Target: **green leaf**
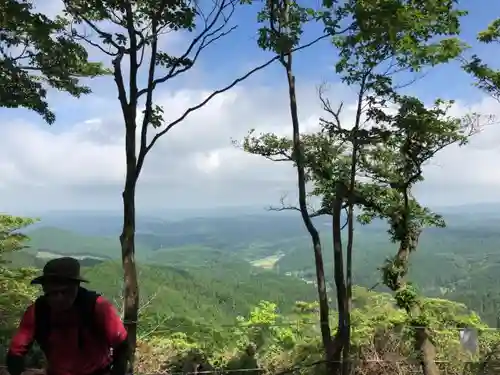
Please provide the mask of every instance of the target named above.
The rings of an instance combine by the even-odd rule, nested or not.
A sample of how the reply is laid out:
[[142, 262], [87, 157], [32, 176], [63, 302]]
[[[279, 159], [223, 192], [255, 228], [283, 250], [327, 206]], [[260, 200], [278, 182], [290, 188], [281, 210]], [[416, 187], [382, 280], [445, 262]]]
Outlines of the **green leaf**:
[[[498, 100], [500, 100], [500, 70], [491, 67], [484, 63], [482, 59], [476, 55], [473, 55], [469, 61], [464, 62], [463, 67], [465, 71], [473, 76], [476, 80], [476, 86]], [[500, 18], [495, 20], [483, 31], [478, 34], [478, 41], [488, 44], [494, 43], [496, 44], [500, 43]]]
[[80, 77], [93, 77], [108, 73], [103, 67], [101, 63], [89, 62], [85, 48], [77, 43], [72, 35], [66, 35], [67, 20], [60, 17], [52, 20], [40, 13], [32, 12], [32, 3], [26, 0], [5, 0], [0, 6], [2, 14], [1, 25], [1, 31], [3, 47], [0, 51], [0, 105], [7, 108], [26, 108], [37, 112], [49, 123], [53, 123], [55, 118], [46, 101], [47, 91], [50, 87], [67, 92], [76, 97], [90, 93], [90, 88], [80, 83]]

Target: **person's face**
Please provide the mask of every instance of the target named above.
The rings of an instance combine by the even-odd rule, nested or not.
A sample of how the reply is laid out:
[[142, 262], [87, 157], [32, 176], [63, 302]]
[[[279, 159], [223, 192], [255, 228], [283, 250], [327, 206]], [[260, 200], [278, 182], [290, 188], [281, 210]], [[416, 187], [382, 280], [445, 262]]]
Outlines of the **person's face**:
[[78, 291], [78, 284], [58, 283], [54, 282], [50, 282], [43, 285], [43, 291], [46, 298], [51, 309], [55, 311], [62, 311], [67, 310], [71, 308], [76, 298]]

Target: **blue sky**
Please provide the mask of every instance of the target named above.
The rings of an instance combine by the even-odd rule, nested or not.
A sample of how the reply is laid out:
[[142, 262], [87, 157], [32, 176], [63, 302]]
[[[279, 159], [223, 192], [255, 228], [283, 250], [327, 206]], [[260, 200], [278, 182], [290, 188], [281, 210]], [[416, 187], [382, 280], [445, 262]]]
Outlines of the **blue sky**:
[[[192, 73], [168, 83], [168, 89], [184, 88], [188, 87], [195, 88], [203, 87], [218, 88], [231, 81], [249, 69], [268, 59], [271, 53], [261, 50], [257, 45], [257, 31], [260, 26], [256, 21], [255, 15], [261, 5], [257, 3], [237, 9], [230, 24], [238, 25], [237, 29], [223, 39], [206, 50], [196, 65], [196, 71], [203, 71], [202, 80], [192, 79]], [[417, 95], [426, 101], [433, 100], [438, 97], [466, 101], [480, 100], [482, 92], [470, 88], [474, 80], [462, 71], [458, 63], [452, 63], [427, 70], [425, 79], [420, 80], [411, 86], [411, 93]], [[336, 59], [336, 53], [327, 39], [309, 48], [296, 54], [294, 67], [298, 81], [316, 85], [322, 82], [334, 83], [340, 80], [333, 70]], [[469, 15], [463, 19], [461, 38], [473, 48], [466, 54], [477, 53], [488, 62], [495, 62], [495, 55], [491, 54], [492, 48], [477, 42], [477, 34], [500, 13], [500, 3], [493, 0], [488, 1], [488, 7], [477, 6], [478, 3], [471, 0], [460, 1], [460, 8], [468, 11]], [[58, 99], [50, 101], [59, 117], [60, 125], [85, 120], [85, 112], [74, 111], [74, 106], [78, 107], [78, 101], [69, 99], [64, 94], [54, 93]], [[256, 74], [244, 83], [245, 86], [273, 86], [280, 87], [285, 84], [283, 71], [278, 63]], [[115, 89], [108, 76], [88, 82], [98, 96], [114, 97]], [[321, 34], [321, 24], [307, 25], [303, 39], [306, 43]], [[22, 116], [39, 122], [38, 116], [22, 112]], [[65, 97], [65, 106], [56, 105], [60, 96]], [[189, 34], [184, 40], [189, 40]], [[6, 110], [0, 110], [0, 114]], [[70, 106], [66, 105], [69, 100]]]
[[[242, 8], [235, 16], [234, 23], [238, 25], [238, 29], [225, 40], [212, 48], [204, 56], [203, 67], [222, 67], [212, 71], [209, 81], [213, 81], [215, 85], [223, 80], [229, 81], [227, 72], [237, 72], [242, 66], [265, 58], [268, 54], [261, 51], [257, 46], [256, 39], [256, 31], [259, 26], [255, 21], [254, 13]], [[472, 79], [462, 72], [458, 64], [448, 64], [430, 71], [428, 78], [412, 86], [412, 90], [416, 91], [426, 99], [432, 100], [436, 97], [450, 97], [467, 100], [480, 97], [482, 93], [470, 89]], [[294, 67], [296, 74], [301, 80], [319, 82], [325, 80], [329, 82], [336, 82], [338, 78], [333, 70], [336, 59], [336, 55], [329, 42], [325, 40], [296, 55]], [[494, 62], [494, 56], [490, 55], [491, 59], [488, 59], [488, 52], [491, 52], [491, 48], [478, 43], [476, 39], [478, 33], [483, 29], [500, 14], [500, 3], [493, 0], [484, 2], [479, 6], [478, 1], [468, 0], [460, 1], [460, 8], [468, 11], [469, 15], [463, 19], [461, 38], [473, 47], [471, 52], [481, 55], [486, 61], [490, 60]], [[283, 71], [278, 64], [253, 79], [251, 84], [266, 82], [278, 82], [283, 81]], [[321, 24], [314, 24], [307, 27], [303, 38], [306, 42], [313, 39], [321, 33]], [[257, 10], [260, 4], [250, 6]], [[432, 87], [432, 95], [428, 92]], [[230, 59], [223, 58], [231, 55]], [[483, 5], [488, 2], [488, 6]]]
[[[266, 205], [278, 202], [280, 196], [287, 192], [293, 202], [295, 176], [288, 166], [272, 164], [244, 154], [231, 145], [231, 138], [241, 139], [250, 128], [289, 134], [289, 119], [284, 72], [277, 63], [217, 99], [202, 111], [190, 117], [165, 137], [148, 157], [138, 192], [139, 206], [144, 209], [165, 208]], [[82, 209], [93, 208], [119, 209], [124, 169], [123, 146], [123, 129], [114, 83], [110, 76], [90, 81], [94, 93], [78, 100], [61, 93], [50, 92], [49, 101], [57, 116], [57, 122], [51, 128], [35, 114], [24, 110], [1, 109], [0, 115], [0, 189], [6, 210]], [[250, 68], [268, 59], [271, 53], [259, 50], [256, 42], [258, 25], [255, 20], [257, 5], [238, 8], [232, 23], [239, 26], [234, 32], [207, 50], [191, 72], [161, 87], [155, 95], [156, 102], [165, 106], [167, 119], [172, 120], [189, 106], [197, 103], [212, 90], [227, 84]], [[432, 205], [500, 201], [500, 177], [495, 174], [496, 159], [499, 155], [500, 131], [492, 127], [476, 138], [467, 149], [458, 150], [453, 148], [440, 155], [429, 169], [428, 181], [416, 191], [422, 199]], [[340, 83], [334, 71], [336, 52], [326, 40], [296, 55], [295, 72], [299, 90], [299, 106], [303, 129], [313, 129], [321, 112], [317, 98], [317, 85], [328, 81], [332, 102], [342, 100], [352, 105], [353, 90]], [[456, 115], [462, 115], [471, 110], [500, 115], [499, 105], [472, 86], [472, 81], [455, 62], [432, 69], [407, 91], [429, 102], [438, 97], [457, 100]], [[463, 21], [462, 38], [474, 48], [470, 51], [494, 62], [499, 47], [479, 45], [475, 40], [477, 34], [500, 13], [500, 2], [492, 0], [480, 3], [465, 0], [459, 5], [471, 12]], [[182, 51], [190, 35], [169, 35], [165, 41], [169, 51]], [[312, 40], [321, 31], [319, 26], [307, 28], [304, 41]], [[58, 8], [58, 0], [47, 0], [39, 8], [52, 12]], [[349, 121], [352, 114], [347, 111], [344, 120]], [[102, 57], [92, 52], [94, 58]]]

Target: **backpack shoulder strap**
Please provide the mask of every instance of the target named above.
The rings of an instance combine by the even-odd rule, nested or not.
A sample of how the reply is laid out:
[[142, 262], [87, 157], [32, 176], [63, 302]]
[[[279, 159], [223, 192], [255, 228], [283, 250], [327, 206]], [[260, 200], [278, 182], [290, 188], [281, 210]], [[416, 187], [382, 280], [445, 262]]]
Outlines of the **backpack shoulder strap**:
[[50, 334], [50, 314], [49, 307], [46, 300], [44, 296], [40, 296], [42, 297], [37, 298], [34, 305], [35, 311], [35, 328], [34, 339], [42, 351], [46, 354], [49, 332]]
[[75, 302], [80, 310], [80, 311], [91, 312], [93, 313], [97, 299], [101, 295], [93, 291], [88, 290], [80, 286], [77, 297]]
[[[98, 337], [103, 337], [104, 333], [100, 324], [96, 319], [95, 308], [97, 300], [101, 295], [97, 293], [86, 289], [81, 287], [78, 292], [77, 298], [75, 302], [77, 308], [79, 312], [80, 325], [79, 330], [86, 329], [90, 331], [94, 335]], [[79, 346], [82, 348], [84, 344], [83, 340], [83, 336], [80, 331], [79, 336]]]

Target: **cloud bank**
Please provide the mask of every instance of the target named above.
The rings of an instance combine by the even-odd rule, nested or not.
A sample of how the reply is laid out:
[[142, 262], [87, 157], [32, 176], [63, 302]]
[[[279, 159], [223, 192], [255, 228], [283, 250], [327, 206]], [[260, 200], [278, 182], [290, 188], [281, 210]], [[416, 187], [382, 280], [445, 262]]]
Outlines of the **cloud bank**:
[[[263, 207], [275, 203], [286, 193], [293, 197], [296, 190], [296, 176], [290, 165], [273, 163], [256, 156], [246, 154], [232, 145], [231, 139], [241, 140], [251, 128], [291, 135], [287, 90], [280, 73], [276, 78], [258, 86], [251, 80], [218, 97], [175, 127], [157, 143], [147, 158], [138, 187], [138, 209], [201, 208], [231, 205]], [[50, 127], [34, 114], [23, 110], [0, 109], [0, 183], [1, 209], [6, 211], [62, 209], [119, 209], [125, 172], [124, 127], [112, 77], [104, 77], [94, 81], [92, 85], [95, 93], [77, 100], [61, 93], [51, 93], [51, 103], [58, 117], [56, 124]], [[480, 202], [500, 201], [500, 175], [497, 171], [497, 164], [500, 159], [500, 125], [493, 124], [472, 139], [468, 146], [460, 148], [453, 146], [442, 151], [426, 168], [426, 181], [417, 188], [418, 197], [430, 205], [447, 205]], [[187, 74], [186, 85], [167, 86], [157, 89], [155, 102], [164, 107], [167, 122], [174, 120], [188, 108], [198, 103], [213, 90], [213, 72], [197, 68]], [[320, 80], [299, 77], [298, 100], [302, 131], [315, 129], [322, 114], [316, 87]], [[500, 103], [486, 97], [476, 102], [458, 102], [453, 109], [455, 116], [476, 112], [500, 116]], [[353, 90], [336, 83], [330, 91], [332, 102], [345, 101], [344, 124], [352, 123], [355, 100]], [[60, 0], [45, 1], [42, 11], [54, 16], [62, 9]], [[174, 50], [183, 45], [179, 39], [170, 37], [166, 40]]]
[[[160, 140], [148, 156], [139, 184], [138, 205], [145, 208], [202, 207], [233, 205], [266, 205], [276, 203], [284, 193], [295, 194], [295, 174], [290, 165], [269, 162], [260, 157], [246, 154], [232, 145], [231, 139], [242, 139], [250, 128], [287, 134], [291, 132], [285, 86], [270, 85], [266, 87], [241, 86], [218, 97], [202, 109], [194, 113]], [[90, 115], [86, 120], [73, 123], [69, 120], [61, 121], [50, 127], [38, 120], [28, 121], [21, 116], [9, 120], [3, 119], [0, 128], [0, 190], [7, 209], [77, 209], [120, 208], [120, 194], [125, 174], [124, 131], [118, 106], [111, 98], [105, 106], [92, 107], [93, 99], [81, 100], [79, 112]], [[427, 181], [418, 188], [418, 197], [432, 204], [468, 203], [500, 199], [500, 176], [496, 171], [500, 153], [500, 127], [494, 124], [486, 128], [465, 147], [460, 148], [453, 146], [441, 152], [426, 169]], [[202, 100], [211, 91], [183, 89], [174, 92], [160, 91], [157, 97], [158, 104], [163, 105], [169, 121], [176, 119], [184, 110]], [[314, 128], [322, 114], [315, 84], [300, 87], [299, 98], [301, 122], [305, 130]], [[498, 102], [486, 98], [477, 103], [457, 103], [452, 111], [458, 116], [471, 111], [500, 115]], [[338, 98], [351, 96], [346, 88], [339, 85], [334, 91]], [[352, 106], [346, 106], [345, 122], [353, 121]]]

